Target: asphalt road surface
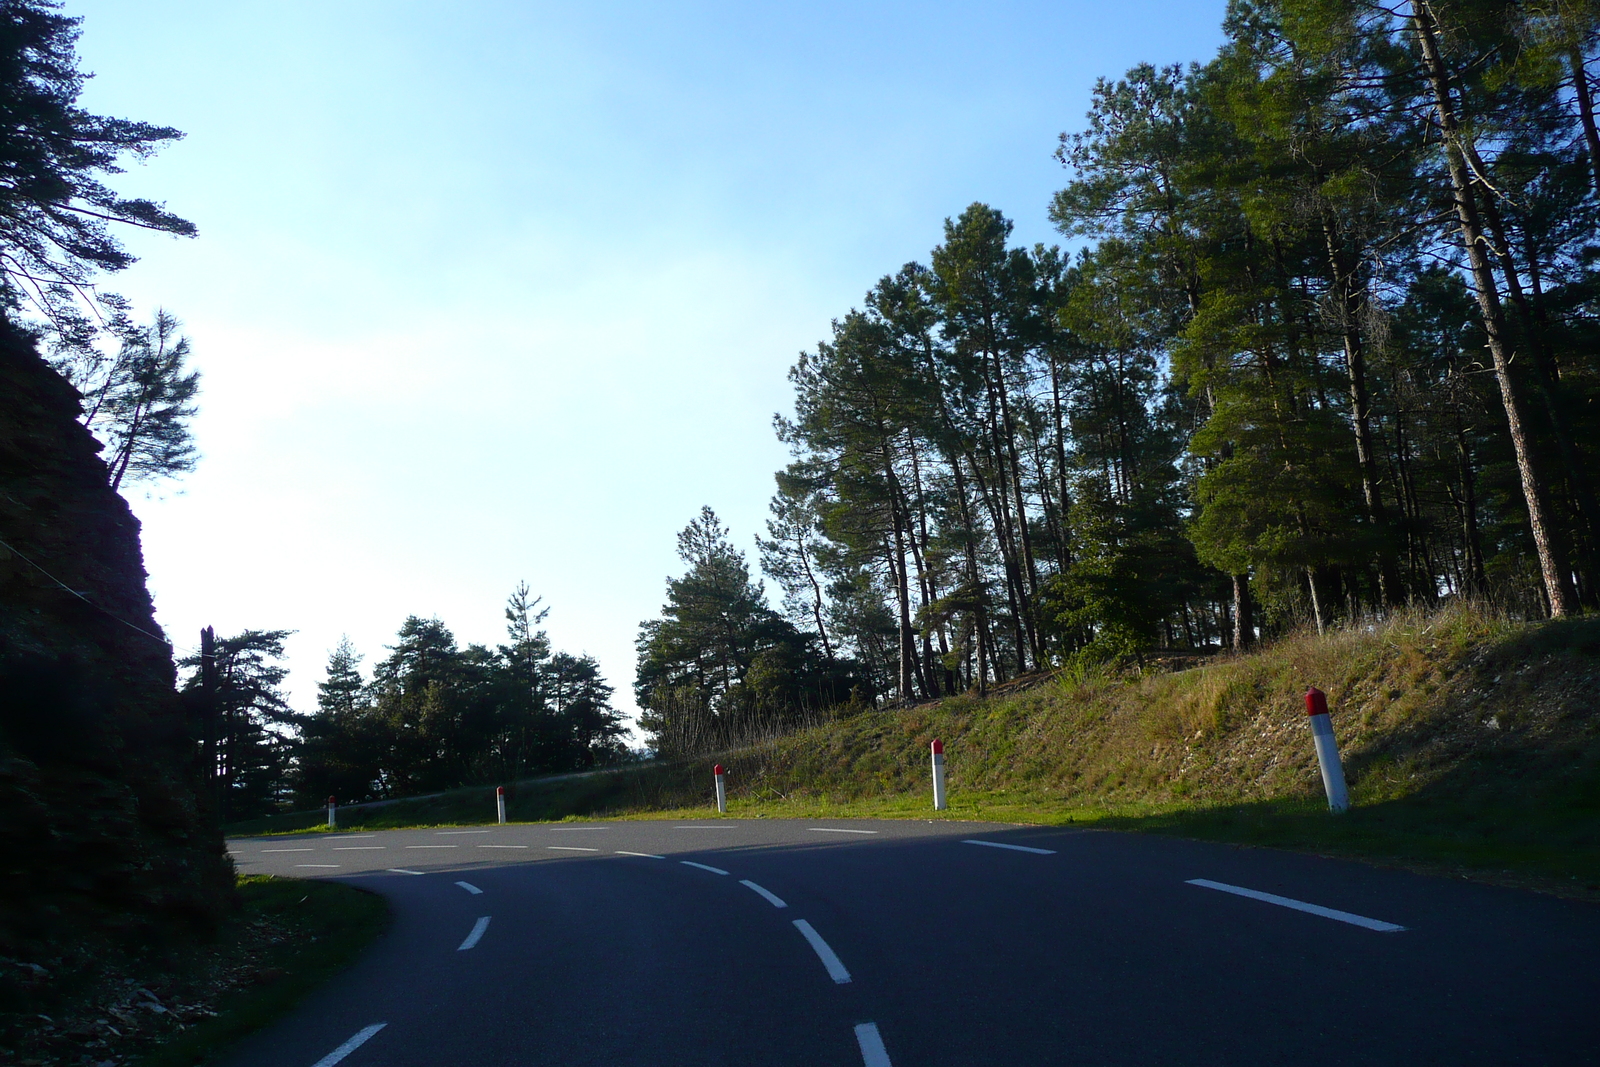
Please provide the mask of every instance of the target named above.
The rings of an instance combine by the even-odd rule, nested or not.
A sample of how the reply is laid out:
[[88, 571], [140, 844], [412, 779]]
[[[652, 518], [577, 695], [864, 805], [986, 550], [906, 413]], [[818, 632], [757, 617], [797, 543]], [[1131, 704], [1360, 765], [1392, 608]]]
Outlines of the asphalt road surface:
[[1536, 895], [1293, 854], [1128, 834], [957, 822], [732, 820], [537, 825], [234, 839], [229, 845], [242, 872], [337, 879], [381, 893], [393, 903], [395, 925], [356, 965], [285, 1018], [231, 1050], [228, 1067], [499, 1067], [503, 1065], [996, 1065], [1555, 1064], [1600, 1062], [1600, 908]]

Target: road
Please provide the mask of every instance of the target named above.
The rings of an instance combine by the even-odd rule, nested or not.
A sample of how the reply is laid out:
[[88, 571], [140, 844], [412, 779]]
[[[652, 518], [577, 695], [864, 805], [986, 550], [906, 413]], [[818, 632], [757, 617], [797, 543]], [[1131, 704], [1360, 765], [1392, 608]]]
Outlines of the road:
[[1600, 908], [1533, 894], [1293, 854], [1130, 834], [960, 822], [734, 820], [541, 824], [230, 840], [240, 871], [340, 880], [381, 893], [393, 903], [395, 925], [356, 965], [281, 1021], [241, 1043], [224, 1062], [231, 1067], [498, 1067], [502, 1065], [983, 1065], [1552, 1064], [1600, 1062]]

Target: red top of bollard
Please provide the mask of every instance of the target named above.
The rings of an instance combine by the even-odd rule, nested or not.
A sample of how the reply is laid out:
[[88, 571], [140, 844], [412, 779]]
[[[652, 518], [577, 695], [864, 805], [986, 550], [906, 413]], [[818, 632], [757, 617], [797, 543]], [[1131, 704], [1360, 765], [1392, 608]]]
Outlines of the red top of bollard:
[[1308, 716], [1325, 715], [1329, 714], [1326, 695], [1319, 689], [1312, 685], [1305, 694], [1306, 712]]
[[335, 805], [336, 801], [335, 797], [330, 795], [328, 799], [328, 804], [331, 806]]
[[496, 792], [497, 796], [505, 796], [505, 788], [502, 786], [498, 786]]
[[934, 739], [931, 744], [931, 750], [933, 755], [942, 755], [944, 751], [943, 743], [938, 739]]
[[724, 769], [721, 764], [714, 765], [714, 775], [719, 776], [724, 776]]

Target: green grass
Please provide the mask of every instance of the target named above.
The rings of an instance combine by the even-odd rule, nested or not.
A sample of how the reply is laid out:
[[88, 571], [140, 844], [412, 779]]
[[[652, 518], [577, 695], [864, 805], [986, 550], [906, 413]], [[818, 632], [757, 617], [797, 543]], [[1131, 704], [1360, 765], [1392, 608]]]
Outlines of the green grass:
[[[1591, 617], [1528, 625], [1458, 606], [1436, 614], [1406, 613], [1378, 626], [1290, 636], [1260, 651], [1177, 672], [1044, 679], [1031, 689], [982, 701], [965, 695], [914, 708], [865, 713], [740, 751], [689, 761], [647, 764], [583, 778], [523, 783], [507, 788], [511, 819], [710, 817], [710, 764], [729, 768], [730, 816], [936, 818], [928, 805], [928, 744], [936, 736], [946, 744], [952, 818], [1052, 824], [1065, 822], [1352, 856], [1596, 897], [1600, 880], [1600, 619]], [[493, 789], [482, 787], [341, 816], [342, 829], [493, 822]], [[1355, 807], [1343, 817], [1326, 812], [1301, 699], [1312, 683], [1328, 693]], [[230, 832], [308, 831], [313, 827], [257, 824]]]
[[257, 962], [258, 980], [230, 994], [216, 1005], [217, 1015], [176, 1035], [139, 1061], [141, 1067], [188, 1067], [205, 1062], [211, 1055], [287, 1013], [309, 993], [344, 969], [388, 926], [389, 910], [382, 898], [362, 890], [332, 882], [288, 880], [264, 876], [249, 876], [239, 879], [242, 912], [223, 935], [222, 953], [244, 947], [259, 939], [261, 929], [275, 930], [288, 935], [268, 946]]

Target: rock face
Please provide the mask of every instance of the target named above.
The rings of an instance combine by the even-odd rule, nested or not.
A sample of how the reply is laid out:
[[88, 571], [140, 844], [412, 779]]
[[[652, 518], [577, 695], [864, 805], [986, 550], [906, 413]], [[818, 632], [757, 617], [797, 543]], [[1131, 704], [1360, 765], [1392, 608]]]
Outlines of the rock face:
[[39, 973], [13, 961], [69, 958], [109, 941], [160, 943], [165, 937], [208, 929], [231, 900], [232, 870], [201, 782], [192, 715], [174, 691], [174, 657], [152, 615], [136, 520], [124, 500], [109, 488], [99, 443], [78, 422], [80, 396], [43, 361], [31, 339], [0, 319], [0, 571], [0, 954], [14, 963], [0, 968], [0, 1007], [20, 991], [13, 974]]

